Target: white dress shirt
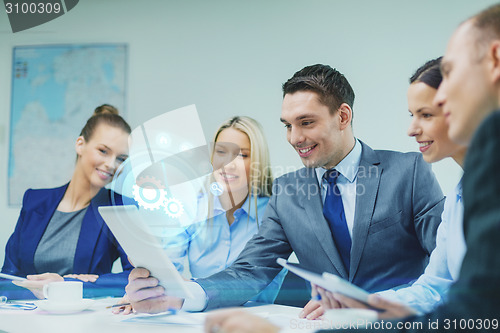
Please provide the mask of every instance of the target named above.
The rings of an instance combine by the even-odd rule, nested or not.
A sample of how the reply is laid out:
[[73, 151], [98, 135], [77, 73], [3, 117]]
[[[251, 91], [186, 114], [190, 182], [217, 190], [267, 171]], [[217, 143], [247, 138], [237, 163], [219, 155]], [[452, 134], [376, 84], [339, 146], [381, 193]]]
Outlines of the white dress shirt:
[[[341, 161], [338, 164], [335, 168], [339, 173], [337, 180], [337, 185], [341, 195], [347, 224], [350, 236], [352, 237], [356, 200], [356, 193], [357, 175], [361, 158], [362, 146], [356, 138], [354, 147], [348, 155]], [[315, 169], [318, 182], [321, 186], [322, 200], [324, 204], [328, 187], [328, 182], [323, 177], [327, 170], [326, 168], [321, 167]]]

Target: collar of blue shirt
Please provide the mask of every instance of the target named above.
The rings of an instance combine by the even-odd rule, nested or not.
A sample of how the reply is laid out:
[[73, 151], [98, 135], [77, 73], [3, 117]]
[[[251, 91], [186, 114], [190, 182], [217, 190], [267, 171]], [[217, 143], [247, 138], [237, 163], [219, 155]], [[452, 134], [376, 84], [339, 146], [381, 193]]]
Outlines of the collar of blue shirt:
[[[355, 145], [351, 151], [335, 168], [340, 174], [342, 176], [350, 182], [352, 183], [355, 179], [358, 171], [361, 157], [362, 149], [360, 142], [356, 138]], [[319, 185], [322, 184], [322, 180], [324, 173], [328, 170], [322, 167], [317, 167], [315, 170]]]
[[[255, 219], [256, 217], [255, 200], [254, 202], [253, 197], [247, 196], [247, 197], [242, 206], [240, 209], [247, 215], [244, 216], [250, 216], [250, 218]], [[220, 201], [218, 197], [214, 197], [214, 215], [218, 215], [224, 213], [225, 211], [221, 205]], [[258, 197], [257, 200], [257, 209], [259, 209], [261, 205], [265, 205], [267, 204], [267, 200], [261, 200], [262, 197]], [[237, 214], [238, 210], [234, 213]], [[251, 202], [249, 201], [252, 200]]]

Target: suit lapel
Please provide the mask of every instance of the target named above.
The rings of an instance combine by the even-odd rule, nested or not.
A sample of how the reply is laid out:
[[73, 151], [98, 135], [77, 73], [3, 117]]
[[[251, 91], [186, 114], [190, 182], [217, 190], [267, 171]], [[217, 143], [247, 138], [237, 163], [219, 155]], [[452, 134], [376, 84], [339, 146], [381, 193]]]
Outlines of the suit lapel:
[[97, 210], [98, 206], [106, 206], [110, 205], [110, 202], [107, 189], [103, 188], [98, 193], [91, 201], [90, 205], [88, 207], [82, 222], [80, 233], [75, 254], [74, 265], [73, 269], [75, 274], [85, 274], [89, 273], [92, 274], [91, 267], [92, 261], [95, 260], [94, 255], [96, 245], [104, 223], [100, 215]]
[[360, 141], [362, 145], [362, 152], [359, 169], [358, 168], [356, 188], [361, 192], [356, 197], [354, 221], [351, 254], [351, 260], [349, 280], [352, 281], [357, 271], [363, 251], [365, 246], [369, 228], [373, 214], [381, 176], [383, 170], [375, 152], [369, 147]]
[[39, 222], [32, 224], [30, 235], [31, 241], [24, 243], [26, 247], [27, 258], [31, 258], [28, 271], [31, 272], [36, 272], [34, 264], [34, 256], [37, 248], [50, 220], [63, 197], [68, 185], [68, 184], [61, 187], [53, 189], [51, 195], [47, 197], [43, 204], [34, 209], [33, 213], [36, 215], [35, 220]]
[[[311, 227], [314, 231], [319, 242], [340, 276], [347, 279], [348, 275], [344, 265], [335, 245], [333, 239], [328, 223], [323, 215], [323, 206], [320, 188], [316, 176], [315, 170], [311, 168], [304, 168], [301, 176], [300, 174], [300, 180], [306, 183], [305, 186], [306, 191], [304, 199], [301, 200]], [[316, 195], [312, 195], [311, 193], [317, 193]]]

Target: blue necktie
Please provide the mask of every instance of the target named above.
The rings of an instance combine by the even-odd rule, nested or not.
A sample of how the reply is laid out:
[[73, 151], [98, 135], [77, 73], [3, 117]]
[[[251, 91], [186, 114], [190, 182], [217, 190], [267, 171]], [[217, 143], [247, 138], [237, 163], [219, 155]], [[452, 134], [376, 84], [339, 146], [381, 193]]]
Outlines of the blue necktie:
[[351, 239], [348, 229], [340, 191], [336, 183], [339, 174], [337, 170], [331, 169], [326, 172], [324, 176], [328, 183], [327, 191], [323, 207], [323, 212], [324, 216], [329, 223], [334, 241], [347, 271], [349, 273], [350, 263]]

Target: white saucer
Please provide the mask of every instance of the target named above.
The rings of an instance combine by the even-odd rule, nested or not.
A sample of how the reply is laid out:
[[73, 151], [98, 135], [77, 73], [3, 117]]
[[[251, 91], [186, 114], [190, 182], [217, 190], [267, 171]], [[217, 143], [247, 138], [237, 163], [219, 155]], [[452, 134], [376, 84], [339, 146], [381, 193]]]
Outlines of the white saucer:
[[49, 300], [42, 300], [37, 303], [37, 306], [41, 309], [51, 313], [58, 314], [67, 314], [76, 313], [84, 310], [89, 308], [93, 304], [94, 300], [90, 299], [82, 299], [81, 301], [73, 303], [59, 303], [49, 302]]

